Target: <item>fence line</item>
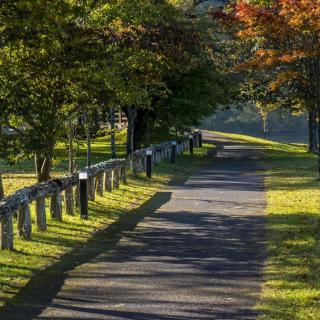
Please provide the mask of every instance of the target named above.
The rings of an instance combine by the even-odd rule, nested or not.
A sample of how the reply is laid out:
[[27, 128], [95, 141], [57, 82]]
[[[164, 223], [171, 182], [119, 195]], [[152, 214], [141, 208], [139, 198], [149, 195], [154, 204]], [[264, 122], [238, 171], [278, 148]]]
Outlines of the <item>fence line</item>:
[[[0, 249], [14, 249], [14, 244], [13, 217], [17, 216], [17, 235], [26, 240], [31, 240], [32, 236], [32, 228], [30, 210], [30, 204], [35, 201], [36, 217], [36, 226], [38, 230], [46, 231], [47, 227], [46, 216], [46, 207], [45, 202], [46, 198], [50, 198], [50, 210], [51, 218], [62, 221], [62, 192], [65, 192], [64, 202], [66, 213], [70, 215], [74, 215], [74, 206], [79, 207], [80, 200], [79, 191], [79, 173], [74, 173], [73, 175], [65, 176], [24, 188], [7, 197], [0, 202]], [[114, 159], [99, 163], [85, 169], [88, 176], [88, 198], [93, 201], [96, 193], [103, 197], [103, 191], [112, 192], [112, 189], [118, 189], [121, 182], [125, 184], [127, 183], [126, 169], [130, 163], [134, 176], [146, 170], [146, 151], [151, 148], [153, 152], [152, 164], [153, 166], [165, 160], [169, 160], [171, 155], [172, 146], [172, 142], [165, 142], [151, 147], [135, 151], [129, 159]], [[189, 150], [189, 139], [185, 137], [182, 141], [177, 143], [176, 149], [176, 153], [179, 154]], [[200, 136], [197, 132], [193, 134], [193, 143], [195, 147], [199, 147]]]

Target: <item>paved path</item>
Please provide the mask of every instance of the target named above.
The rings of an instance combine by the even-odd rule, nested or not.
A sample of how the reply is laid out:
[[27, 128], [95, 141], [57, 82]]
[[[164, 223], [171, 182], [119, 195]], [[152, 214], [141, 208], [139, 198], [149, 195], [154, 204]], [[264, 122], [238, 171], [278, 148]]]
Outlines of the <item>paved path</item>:
[[[50, 305], [36, 319], [53, 319], [76, 320], [80, 319], [123, 320], [133, 319], [144, 320], [159, 320], [244, 319], [255, 319], [257, 315], [253, 308], [258, 300], [261, 283], [261, 275], [264, 259], [264, 215], [265, 197], [263, 187], [263, 177], [256, 172], [260, 150], [228, 140], [220, 141], [225, 146], [225, 150], [219, 152], [218, 157], [212, 159], [212, 164], [191, 177], [182, 185], [173, 187], [163, 192], [162, 197], [169, 199], [147, 217], [142, 220], [133, 231], [124, 232], [123, 236], [113, 252], [104, 253], [88, 263], [82, 265], [70, 272], [62, 288]], [[206, 139], [217, 141], [217, 137], [206, 135]]]

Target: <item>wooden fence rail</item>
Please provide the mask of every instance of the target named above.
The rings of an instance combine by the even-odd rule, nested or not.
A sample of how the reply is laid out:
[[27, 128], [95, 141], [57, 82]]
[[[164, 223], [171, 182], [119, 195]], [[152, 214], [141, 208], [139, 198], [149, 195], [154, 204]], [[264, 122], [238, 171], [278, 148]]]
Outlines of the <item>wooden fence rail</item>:
[[[63, 199], [66, 214], [74, 215], [74, 206], [79, 207], [79, 172], [72, 175], [65, 176], [24, 188], [7, 197], [0, 202], [0, 249], [14, 249], [14, 241], [13, 218], [17, 216], [17, 235], [26, 240], [31, 240], [32, 236], [32, 227], [30, 211], [30, 204], [35, 201], [36, 226], [39, 231], [46, 231], [47, 227], [46, 216], [46, 199], [50, 198], [50, 210], [51, 218], [62, 222], [63, 217], [62, 205]], [[126, 170], [129, 164], [128, 159], [112, 159], [92, 166], [85, 169], [88, 175], [88, 181], [89, 199], [93, 201], [96, 193], [102, 197], [104, 191], [110, 192], [114, 189], [118, 189], [121, 182], [127, 183]], [[172, 142], [165, 142], [150, 147], [153, 151], [153, 159], [152, 164], [155, 165], [165, 160], [169, 160], [171, 155]], [[142, 149], [134, 152], [130, 158], [132, 170], [134, 175], [146, 170], [146, 149]], [[189, 150], [189, 139], [186, 138], [176, 145], [176, 153], [180, 154]], [[194, 145], [198, 147], [199, 143], [198, 134], [194, 133]], [[64, 197], [61, 196], [64, 191], [65, 193]]]
[[[134, 175], [138, 174], [145, 171], [146, 169], [147, 150], [152, 150], [153, 154], [152, 165], [156, 165], [161, 162], [165, 160], [169, 160], [171, 153], [172, 143], [170, 140], [169, 142], [165, 142], [157, 145], [153, 145], [148, 148], [138, 150], [133, 153], [130, 158], [132, 171]], [[189, 151], [189, 137], [188, 137], [177, 143], [176, 150], [176, 154], [181, 154], [185, 152]], [[199, 147], [199, 132], [194, 132], [193, 136], [194, 147]]]

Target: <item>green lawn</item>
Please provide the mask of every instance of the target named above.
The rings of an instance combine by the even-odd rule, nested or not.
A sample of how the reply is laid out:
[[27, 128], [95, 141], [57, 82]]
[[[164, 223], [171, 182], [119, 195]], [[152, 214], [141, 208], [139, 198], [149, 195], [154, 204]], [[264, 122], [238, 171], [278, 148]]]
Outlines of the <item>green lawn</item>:
[[[183, 180], [200, 167], [213, 160], [206, 154], [213, 147], [205, 144], [204, 147], [195, 149], [195, 155], [178, 156], [176, 165], [165, 162], [155, 167], [153, 177], [151, 181], [143, 176], [135, 178], [129, 175], [128, 185], [122, 185], [120, 189], [110, 193], [105, 193], [104, 197], [97, 197], [97, 201], [90, 204], [90, 215], [88, 220], [80, 220], [79, 216], [63, 216], [64, 222], [52, 221], [48, 215], [48, 232], [38, 232], [33, 229], [33, 240], [28, 242], [15, 237], [15, 251], [1, 251], [0, 256], [0, 306], [9, 303], [27, 304], [34, 300], [30, 287], [38, 281], [41, 289], [46, 290], [52, 285], [51, 281], [55, 276], [57, 282], [61, 278], [61, 274], [73, 268], [80, 263], [88, 260], [94, 254], [106, 249], [107, 245], [116, 239], [114, 232], [118, 222], [139, 212], [139, 208], [168, 184], [172, 181]], [[97, 231], [106, 229], [111, 230], [108, 235]], [[34, 210], [32, 210], [32, 216], [34, 221]], [[147, 213], [142, 210], [142, 214]]]
[[[21, 188], [36, 183], [36, 178], [33, 160], [23, 160], [14, 165], [10, 165], [2, 159], [0, 159], [0, 171], [3, 175], [3, 179], [5, 194], [8, 195]], [[100, 137], [93, 140], [92, 147], [92, 163], [95, 164], [110, 159], [111, 155], [110, 140], [110, 136], [106, 137]], [[53, 165], [52, 176], [59, 176], [68, 172], [68, 158], [66, 144], [61, 142], [57, 144], [55, 152], [55, 157]], [[86, 166], [86, 152], [87, 146], [84, 141], [80, 141], [76, 148], [76, 171]], [[124, 157], [126, 154], [126, 150], [125, 146], [126, 142], [126, 129], [116, 135], [117, 151], [117, 157]]]
[[264, 315], [259, 319], [268, 320], [315, 320], [320, 319], [320, 193], [320, 184], [317, 178], [316, 156], [307, 152], [306, 147], [302, 145], [297, 145], [277, 143], [242, 135], [224, 134], [230, 137], [251, 143], [265, 146], [266, 159], [264, 163], [266, 170], [267, 203], [268, 223], [267, 229], [268, 241], [268, 258], [265, 269], [266, 282], [263, 288], [262, 300], [258, 307]]

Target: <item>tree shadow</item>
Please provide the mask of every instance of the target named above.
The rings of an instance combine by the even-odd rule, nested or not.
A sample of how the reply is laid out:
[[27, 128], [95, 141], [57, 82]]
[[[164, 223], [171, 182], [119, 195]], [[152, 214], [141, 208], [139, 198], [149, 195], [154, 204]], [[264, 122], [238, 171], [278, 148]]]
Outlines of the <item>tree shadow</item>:
[[84, 244], [81, 248], [77, 247], [70, 252], [61, 257], [58, 261], [44, 270], [38, 272], [20, 292], [13, 298], [6, 302], [0, 311], [0, 319], [12, 320], [17, 319], [31, 320], [38, 315], [52, 302], [52, 300], [60, 290], [69, 272], [78, 266], [83, 264], [93, 259], [102, 253], [115, 248], [117, 243], [121, 238], [123, 232], [133, 230], [140, 221], [148, 214], [152, 213], [159, 207], [170, 199], [170, 193], [164, 192], [159, 192], [139, 208], [130, 212], [120, 216], [118, 220], [103, 230], [98, 232]]
[[[104, 252], [96, 257], [88, 264], [77, 269], [75, 274], [70, 273], [69, 278], [79, 280], [80, 286], [71, 287], [59, 294], [50, 306], [53, 315], [40, 316], [36, 319], [136, 319], [140, 320], [209, 319], [255, 319], [259, 314], [254, 308], [259, 295], [265, 255], [265, 237], [264, 232], [265, 216], [228, 216], [205, 211], [195, 214], [183, 211], [174, 212], [164, 212], [160, 211], [155, 215], [148, 215], [138, 228], [123, 231], [121, 241], [117, 243], [112, 252]], [[119, 304], [126, 307], [119, 309]], [[160, 208], [157, 204], [154, 209]], [[28, 320], [33, 318], [24, 317]]]

